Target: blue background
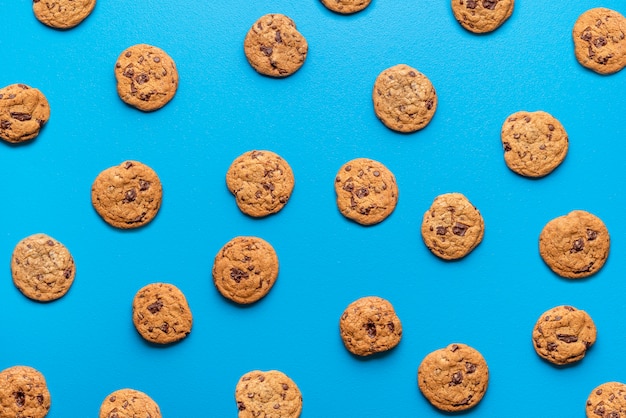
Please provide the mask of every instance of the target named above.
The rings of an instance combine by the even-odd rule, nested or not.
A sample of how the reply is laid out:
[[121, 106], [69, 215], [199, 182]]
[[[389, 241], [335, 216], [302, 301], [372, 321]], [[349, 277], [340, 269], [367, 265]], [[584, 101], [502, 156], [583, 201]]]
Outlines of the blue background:
[[[454, 341], [469, 344], [482, 352], [490, 367], [490, 385], [482, 402], [466, 414], [473, 417], [584, 417], [585, 398], [595, 386], [607, 381], [626, 381], [624, 301], [626, 260], [624, 179], [626, 71], [604, 77], [582, 67], [574, 57], [571, 29], [577, 17], [588, 8], [602, 6], [626, 13], [623, 1], [517, 2], [512, 17], [496, 31], [482, 36], [467, 32], [454, 20], [449, 1], [404, 2], [376, 0], [365, 10], [349, 17], [332, 13], [316, 0], [146, 1], [99, 1], [91, 16], [74, 29], [59, 32], [36, 21], [28, 0], [2, 0], [0, 86], [21, 82], [39, 88], [48, 97], [52, 116], [38, 138], [20, 147], [0, 143], [0, 259], [6, 262], [0, 281], [0, 313], [3, 318], [0, 369], [21, 363], [38, 369], [46, 376], [53, 401], [49, 418], [95, 417], [106, 394], [127, 386], [146, 392], [159, 404], [165, 417], [236, 417], [234, 389], [239, 377], [250, 370], [281, 369], [299, 385], [304, 397], [303, 417], [436, 417], [444, 415], [429, 404], [417, 390], [416, 369], [425, 355]], [[100, 171], [128, 159], [140, 160], [158, 172], [164, 187], [164, 202], [156, 219], [145, 228], [125, 232], [109, 227], [95, 214], [90, 201], [90, 185]], [[612, 236], [611, 255], [603, 270], [586, 280], [569, 281], [552, 274], [538, 255], [538, 236], [545, 223], [574, 209], [588, 210], [603, 219]], [[569, 134], [571, 148], [563, 164], [547, 177], [535, 181], [513, 174], [504, 163], [499, 131], [506, 116], [520, 110], [545, 110], [560, 120]], [[268, 297], [246, 308], [229, 303], [215, 290], [211, 277], [212, 260], [221, 246], [236, 235], [256, 235], [273, 244], [280, 260], [280, 277]], [[292, 165], [297, 182], [291, 200], [279, 214], [259, 220], [242, 215], [225, 185], [225, 172], [235, 157], [251, 149], [272, 149]], [[40, 232], [49, 234], [69, 247], [76, 261], [77, 277], [67, 296], [46, 305], [28, 300], [13, 286], [9, 266], [12, 249], [23, 237]], [[380, 71], [399, 63], [411, 65], [432, 79], [440, 102], [432, 122], [423, 130], [406, 136], [387, 129], [374, 115], [370, 91]], [[359, 156], [379, 160], [395, 173], [401, 195], [395, 212], [381, 224], [366, 228], [343, 218], [336, 208], [333, 182], [341, 164]], [[177, 63], [181, 81], [175, 99], [157, 112], [143, 113], [124, 104], [117, 96], [113, 68], [120, 51], [139, 42], [162, 47]], [[467, 258], [446, 263], [429, 253], [420, 236], [421, 217], [436, 195], [447, 192], [462, 192], [481, 210], [487, 227], [483, 241]], [[243, 53], [243, 38], [254, 21], [268, 12], [290, 15], [310, 45], [307, 60], [297, 74], [284, 79], [263, 78], [249, 66]], [[156, 280], [174, 283], [186, 294], [195, 320], [191, 334], [179, 344], [158, 348], [143, 341], [131, 323], [131, 301], [138, 288]], [[393, 303], [405, 329], [400, 345], [385, 355], [362, 359], [347, 353], [338, 334], [338, 319], [349, 302], [366, 295], [379, 295]], [[598, 340], [580, 363], [559, 369], [537, 357], [531, 343], [531, 328], [544, 310], [566, 303], [589, 312], [598, 327]]]

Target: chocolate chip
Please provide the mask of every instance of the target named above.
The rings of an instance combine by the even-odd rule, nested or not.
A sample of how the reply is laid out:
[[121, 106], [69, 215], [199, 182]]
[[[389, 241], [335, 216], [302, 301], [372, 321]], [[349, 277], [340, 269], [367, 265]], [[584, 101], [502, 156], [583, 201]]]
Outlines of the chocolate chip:
[[361, 188], [356, 191], [356, 196], [359, 198], [363, 198], [369, 195], [369, 189], [367, 188]]
[[13, 392], [13, 397], [14, 395], [16, 405], [21, 408], [22, 407], [24, 406], [25, 402], [25, 393], [21, 391], [16, 391], [18, 392]]
[[135, 201], [137, 196], [137, 193], [135, 189], [136, 188], [132, 188], [126, 192], [125, 195], [125, 196], [122, 202], [125, 203], [129, 203]]
[[579, 238], [573, 242], [573, 245], [571, 250], [570, 248], [570, 253], [573, 253], [582, 251], [584, 248], [584, 240], [581, 238]]
[[453, 234], [459, 236], [464, 236], [466, 233], [469, 227], [470, 226], [465, 224], [458, 222], [453, 226], [452, 230]]
[[153, 56], [153, 60], [155, 63], [159, 63], [160, 61], [160, 57], [156, 56], [154, 58]]
[[246, 408], [243, 402], [239, 401], [237, 402], [238, 408], [238, 410], [241, 411], [245, 410]]
[[453, 344], [450, 348], [451, 351], [454, 352], [459, 349], [459, 346], [457, 344]]
[[68, 268], [64, 270], [64, 274], [63, 274], [66, 279], [69, 279], [71, 275], [72, 271], [72, 269], [70, 268]]
[[413, 71], [412, 70], [408, 72], [408, 75], [412, 77], [416, 77], [418, 75]]
[[140, 85], [145, 83], [149, 81], [149, 77], [147, 74], [143, 73], [140, 74], [134, 77], [135, 81]]
[[364, 326], [366, 329], [367, 333], [370, 338], [374, 338], [376, 335], [376, 326], [372, 321], [368, 321]]
[[558, 346], [556, 343], [548, 343], [547, 348], [547, 350], [551, 352], [556, 350]]
[[149, 189], [151, 184], [151, 182], [141, 179], [139, 181], [140, 188], [139, 190], [141, 191], [145, 191]]
[[22, 112], [10, 112], [10, 114], [12, 118], [22, 122], [26, 121], [31, 120], [32, 116], [31, 114]]
[[505, 153], [506, 152], [511, 151], [512, 148], [511, 147], [509, 143], [508, 142], [504, 142], [503, 145]]
[[468, 0], [467, 3], [466, 7], [469, 9], [475, 9], [477, 5], [476, 0]]
[[587, 229], [586, 233], [587, 235], [587, 240], [591, 241], [596, 239], [598, 234], [598, 232], [590, 229]]
[[352, 168], [351, 165], [347, 165], [344, 169], [344, 170], [349, 172], [349, 170], [350, 172]]
[[169, 327], [168, 323], [164, 322], [159, 328], [165, 333], [168, 333], [169, 331]]
[[462, 383], [463, 379], [463, 374], [461, 371], [457, 371], [452, 375], [452, 379], [450, 383], [450, 386], [455, 386]]
[[158, 300], [153, 303], [147, 306], [147, 310], [152, 314], [156, 314], [157, 313], [161, 310], [163, 306], [163, 302], [160, 300]]
[[128, 169], [133, 166], [133, 163], [129, 161], [126, 161], [124, 164], [124, 168], [127, 169]]
[[131, 51], [127, 51], [125, 54], [126, 57], [129, 57], [133, 54], [132, 53]]
[[283, 383], [282, 386], [283, 390], [286, 390], [284, 391], [288, 390], [289, 386], [287, 384]]
[[466, 373], [470, 374], [475, 372], [477, 368], [478, 367], [474, 364], [470, 362], [466, 362], [465, 366], [466, 370]]
[[573, 335], [563, 334], [557, 334], [556, 336], [558, 340], [562, 341], [569, 344], [569, 343], [573, 343], [578, 341], [578, 340], [577, 336]]
[[485, 9], [494, 10], [498, 1], [499, 0], [483, 0], [483, 6]]
[[240, 283], [242, 279], [247, 279], [249, 276], [249, 274], [242, 270], [238, 268], [231, 268], [230, 272], [230, 276], [236, 283]]
[[434, 101], [431, 99], [427, 99], [425, 103], [426, 107], [427, 110], [431, 110], [434, 104]]
[[379, 177], [380, 176], [380, 172], [375, 170], [374, 172], [373, 170], [373, 174], [375, 177]]
[[593, 43], [594, 45], [599, 48], [605, 46], [607, 43], [607, 39], [601, 36], [597, 38], [593, 41]]
[[389, 322], [387, 325], [388, 329], [392, 332], [396, 331], [395, 330], [395, 324], [394, 326], [393, 322]]
[[280, 31], [276, 31], [275, 39], [277, 43], [282, 43], [282, 39]]
[[37, 402], [41, 405], [43, 405], [44, 401], [44, 399], [43, 395], [39, 394], [36, 396]]
[[272, 55], [273, 51], [273, 49], [272, 47], [264, 46], [260, 46], [260, 50], [265, 56], [269, 56]]
[[447, 232], [447, 227], [441, 226], [437, 226], [436, 229], [436, 234], [439, 235], [445, 235]]

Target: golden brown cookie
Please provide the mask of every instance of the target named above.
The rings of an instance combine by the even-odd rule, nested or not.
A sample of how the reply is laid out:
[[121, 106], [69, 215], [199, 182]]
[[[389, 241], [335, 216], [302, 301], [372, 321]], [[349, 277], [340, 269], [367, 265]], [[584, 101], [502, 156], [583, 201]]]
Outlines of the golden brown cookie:
[[179, 81], [179, 75], [174, 60], [163, 50], [155, 46], [144, 44], [137, 44], [126, 49], [119, 56], [115, 65], [114, 72], [117, 82], [117, 91], [120, 98], [126, 103], [143, 111], [153, 111], [163, 107], [175, 96]]
[[451, 344], [446, 347], [432, 352], [425, 357], [419, 366], [417, 378], [420, 391], [431, 404], [442, 411], [454, 412], [469, 409], [475, 406], [481, 401], [487, 390], [489, 378], [489, 372], [487, 364], [482, 355], [475, 349], [467, 345], [458, 343], [459, 344]]
[[11, 143], [18, 143], [35, 138], [39, 133], [41, 129], [47, 122], [50, 116], [50, 107], [48, 101], [41, 91], [24, 84], [13, 84], [0, 89], [0, 138]]
[[28, 298], [39, 301], [50, 301], [55, 300], [65, 295], [74, 281], [75, 273], [75, 266], [73, 258], [67, 248], [61, 243], [46, 234], [34, 234], [21, 240], [14, 249], [11, 261], [11, 268], [14, 285]]
[[160, 209], [163, 191], [159, 177], [149, 166], [137, 161], [126, 161], [118, 165], [106, 169], [99, 174], [92, 185], [91, 199], [96, 212], [109, 224], [120, 229], [128, 229], [140, 227], [152, 221]]
[[437, 196], [428, 210], [424, 213], [421, 229], [421, 234], [425, 244], [431, 252], [442, 259], [451, 260], [462, 258], [471, 252], [482, 240], [485, 228], [483, 218], [477, 208], [461, 193], [448, 193]]
[[253, 217], [263, 217], [278, 212], [286, 205], [294, 188], [295, 180], [292, 170], [288, 163], [276, 153], [269, 151], [260, 151], [254, 150], [242, 154], [233, 161], [226, 174], [227, 187], [235, 197], [237, 205], [242, 212]]
[[293, 20], [282, 14], [267, 14], [258, 19], [249, 30], [244, 40], [244, 53], [251, 66], [261, 74], [273, 77], [286, 77], [296, 72], [304, 64], [308, 50], [308, 45], [306, 39], [297, 29]]
[[579, 16], [574, 25], [572, 33], [575, 55], [580, 64], [587, 68], [600, 74], [610, 74], [620, 71], [626, 64], [626, 17], [613, 10], [601, 7], [587, 10]]
[[340, 317], [339, 327], [342, 340], [347, 350], [358, 356], [368, 356], [373, 354], [390, 350], [398, 345], [402, 336], [402, 324], [391, 303], [385, 299], [375, 296], [369, 296], [358, 299], [349, 304]]
[[141, 336], [148, 341], [159, 344], [169, 344], [183, 339], [191, 332], [192, 324], [192, 314], [184, 294], [174, 285], [166, 283], [152, 283], [145, 286], [136, 293], [132, 306], [132, 316], [135, 327]]
[[371, 0], [321, 0], [322, 4], [331, 11], [343, 14], [350, 14], [355, 13], [364, 9], [371, 3]]
[[253, 303], [265, 296], [270, 290], [277, 279], [279, 267], [278, 259], [274, 248], [266, 241], [257, 237], [250, 237], [240, 236], [234, 238], [224, 245], [215, 257], [212, 272], [214, 283], [219, 292], [225, 297], [237, 303], [244, 304]]
[[397, 204], [399, 192], [395, 177], [391, 171], [380, 162], [364, 158], [358, 158], [345, 163], [339, 170], [335, 179], [336, 202], [339, 210], [345, 217], [363, 225], [373, 225], [381, 222], [393, 212]]
[[395, 131], [409, 133], [422, 129], [429, 124], [435, 113], [438, 101], [436, 92], [431, 82], [426, 76], [415, 69], [405, 64], [399, 64], [381, 71], [375, 81], [373, 91], [373, 101], [375, 114], [385, 126]]
[[588, 397], [586, 404], [586, 418], [621, 418], [626, 416], [626, 384], [619, 382], [607, 382], [595, 387]]
[[68, 29], [76, 26], [91, 14], [96, 4], [96, 0], [33, 0], [33, 11], [37, 19], [41, 22], [50, 27], [60, 29]]
[[0, 372], [0, 417], [13, 418], [21, 417], [28, 418], [43, 418], [48, 414], [51, 404], [51, 397], [44, 376], [37, 370], [31, 367], [25, 366], [12, 366]]
[[501, 130], [501, 138], [503, 145], [505, 162], [511, 170], [523, 176], [534, 177], [541, 177], [550, 173], [565, 159], [568, 149], [568, 136], [561, 123], [549, 113], [542, 111], [529, 112], [525, 111], [519, 111], [506, 118]]
[[558, 217], [548, 222], [543, 229], [539, 238], [539, 248], [540, 254], [545, 263], [557, 274], [563, 277], [573, 279], [588, 277], [594, 274], [603, 267], [609, 255], [610, 243], [610, 238], [608, 230], [602, 220], [587, 211], [575, 210], [566, 215]]
[[99, 412], [99, 418], [161, 418], [162, 416], [158, 404], [146, 394], [137, 390], [125, 388], [113, 392], [106, 397], [102, 403]]
[[256, 370], [244, 374], [237, 383], [235, 391], [235, 398], [238, 409], [238, 418], [270, 417], [277, 418], [296, 418], [300, 416], [302, 409], [302, 395], [296, 383], [283, 373], [275, 370], [265, 371]]
[[512, 14], [514, 7], [514, 0], [452, 0], [451, 5], [455, 19], [467, 30], [474, 33], [485, 33], [493, 31], [502, 25]]

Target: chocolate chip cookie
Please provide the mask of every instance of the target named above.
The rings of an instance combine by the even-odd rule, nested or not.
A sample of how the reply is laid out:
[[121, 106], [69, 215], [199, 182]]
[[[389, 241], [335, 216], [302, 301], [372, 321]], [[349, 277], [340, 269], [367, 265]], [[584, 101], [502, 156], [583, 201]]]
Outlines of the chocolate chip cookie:
[[473, 33], [485, 33], [493, 31], [502, 25], [512, 14], [514, 7], [514, 0], [452, 0], [451, 4], [453, 13], [456, 20], [460, 23], [462, 27]]
[[146, 394], [137, 390], [125, 388], [113, 392], [106, 397], [102, 403], [99, 412], [99, 418], [161, 418], [162, 416], [158, 404]]
[[32, 367], [24, 366], [12, 366], [0, 372], [0, 417], [14, 418], [12, 417], [44, 418], [48, 413], [51, 406], [51, 398], [46, 381], [42, 373]]
[[39, 135], [41, 128], [46, 124], [50, 117], [50, 107], [48, 101], [42, 92], [25, 84], [13, 84], [0, 89], [0, 138], [11, 143], [20, 143], [34, 138]]
[[33, 11], [36, 18], [41, 22], [50, 27], [58, 29], [68, 29], [76, 26], [91, 14], [96, 4], [96, 0], [33, 0]]
[[606, 382], [594, 388], [588, 397], [585, 410], [587, 418], [620, 418], [626, 416], [626, 384], [619, 382]]
[[343, 14], [350, 14], [355, 13], [364, 9], [371, 3], [371, 0], [321, 0], [322, 4], [331, 11]]
[[300, 416], [302, 409], [302, 395], [296, 383], [282, 372], [276, 370], [264, 371], [255, 370], [244, 374], [237, 383], [235, 391], [235, 398], [238, 410], [238, 418], [266, 417], [295, 418]]
[[600, 74], [611, 74], [620, 71], [626, 64], [626, 18], [618, 12], [610, 9], [600, 7], [587, 10], [579, 16], [573, 27], [572, 34], [576, 59], [585, 67]]

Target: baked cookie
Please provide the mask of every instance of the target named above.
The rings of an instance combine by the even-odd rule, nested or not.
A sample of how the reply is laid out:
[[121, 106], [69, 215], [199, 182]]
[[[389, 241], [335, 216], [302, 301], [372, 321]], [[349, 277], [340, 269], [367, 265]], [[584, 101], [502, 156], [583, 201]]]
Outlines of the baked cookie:
[[334, 12], [344, 14], [350, 14], [355, 13], [364, 9], [371, 3], [371, 0], [320, 0], [325, 7]]
[[435, 113], [438, 101], [436, 92], [432, 83], [426, 76], [415, 69], [405, 64], [399, 64], [381, 71], [375, 81], [373, 91], [373, 101], [375, 114], [385, 126], [395, 131], [409, 133], [417, 131], [429, 124]]
[[421, 229], [421, 233], [424, 243], [431, 252], [442, 259], [451, 260], [462, 258], [471, 252], [482, 240], [485, 228], [482, 216], [476, 207], [461, 193], [448, 193], [437, 196], [428, 210], [424, 213]]
[[446, 347], [432, 352], [425, 357], [419, 366], [417, 377], [419, 390], [431, 404], [442, 411], [453, 412], [470, 409], [481, 401], [488, 387], [489, 373], [487, 363], [481, 354], [475, 349], [467, 345], [458, 343], [459, 344], [451, 344]]
[[362, 225], [373, 225], [381, 222], [393, 212], [397, 204], [399, 192], [393, 173], [381, 163], [370, 159], [362, 158], [357, 158], [346, 163], [339, 169], [335, 181], [336, 202], [340, 212], [346, 217]]
[[266, 241], [257, 237], [250, 237], [240, 236], [234, 238], [224, 245], [215, 257], [212, 272], [214, 283], [219, 292], [225, 297], [237, 303], [244, 304], [252, 303], [264, 297], [270, 290], [277, 279], [279, 267], [278, 259], [274, 248]]
[[140, 391], [126, 388], [115, 391], [108, 395], [101, 405], [99, 413], [99, 418], [160, 418], [162, 417], [158, 404], [146, 394]]
[[300, 416], [302, 409], [302, 395], [297, 385], [285, 374], [277, 370], [263, 371], [256, 370], [244, 374], [237, 383], [235, 391], [235, 398], [238, 409], [238, 418], [266, 417], [295, 418]]
[[626, 416], [626, 384], [619, 382], [607, 382], [595, 387], [588, 397], [586, 404], [586, 418], [620, 418]]
[[155, 46], [144, 44], [137, 44], [128, 48], [121, 53], [116, 62], [114, 71], [117, 82], [117, 91], [120, 98], [126, 103], [136, 108], [147, 112], [159, 109], [166, 105], [175, 96], [180, 78], [174, 60], [163, 50]]
[[270, 151], [260, 151], [254, 150], [242, 154], [233, 161], [226, 174], [227, 187], [235, 197], [237, 205], [242, 212], [253, 217], [263, 217], [280, 211], [288, 201], [294, 188], [295, 180], [292, 170], [288, 163], [278, 155]]
[[51, 397], [44, 376], [37, 370], [31, 367], [25, 366], [13, 366], [0, 372], [0, 417], [4, 417], [11, 418], [15, 417], [42, 418], [48, 414], [51, 404]]
[[61, 243], [46, 234], [34, 234], [21, 240], [14, 249], [11, 261], [11, 271], [14, 284], [28, 298], [39, 301], [50, 301], [58, 299], [67, 293], [74, 280], [76, 270], [73, 258], [68, 249]]
[[579, 16], [574, 25], [572, 33], [575, 55], [580, 64], [587, 68], [600, 74], [610, 74], [620, 71], [626, 64], [626, 18], [616, 11], [601, 7], [587, 10]]
[[91, 14], [96, 4], [96, 0], [33, 0], [33, 11], [36, 18], [44, 24], [50, 27], [58, 29], [68, 29], [76, 26]]
[[539, 356], [554, 364], [563, 365], [579, 361], [585, 356], [587, 350], [595, 343], [597, 333], [595, 325], [591, 318], [585, 311], [564, 305], [555, 307], [543, 313], [536, 323], [532, 333], [532, 337], [535, 350]]
[[163, 191], [159, 177], [151, 168], [141, 162], [133, 161], [125, 161], [119, 165], [111, 167], [101, 172], [96, 178], [92, 186], [91, 196], [93, 205], [98, 214], [109, 224], [117, 228], [128, 229], [140, 227], [152, 221], [160, 209]]
[[563, 277], [573, 279], [588, 277], [594, 274], [602, 268], [608, 258], [610, 246], [610, 237], [606, 226], [599, 218], [588, 212], [580, 210], [575, 210], [566, 215], [558, 217], [548, 222], [543, 229], [539, 238], [539, 252], [545, 263], [557, 274]]
[[456, 20], [467, 30], [474, 33], [485, 33], [493, 31], [502, 25], [512, 14], [514, 7], [514, 0], [452, 0], [451, 4], [453, 13]]
[[132, 316], [135, 327], [141, 336], [148, 341], [159, 344], [169, 344], [183, 339], [191, 332], [192, 324], [192, 314], [184, 294], [174, 285], [166, 283], [152, 283], [145, 286], [136, 293], [132, 306]]
[[373, 354], [390, 350], [399, 344], [402, 336], [402, 324], [390, 302], [382, 298], [374, 296], [367, 296], [359, 299], [349, 304], [342, 314], [339, 323], [340, 335], [347, 350], [358, 356], [368, 356]]
[[13, 84], [0, 89], [0, 138], [11, 143], [18, 143], [32, 139], [36, 137], [45, 123], [49, 120], [50, 114], [50, 107], [48, 101], [41, 91], [24, 84]]
[[290, 18], [282, 14], [267, 14], [258, 19], [249, 30], [244, 40], [244, 53], [251, 66], [261, 74], [273, 77], [286, 77], [296, 72], [304, 64], [308, 50], [308, 45], [306, 39], [296, 28], [294, 21]]
[[549, 113], [542, 111], [529, 112], [525, 111], [520, 111], [509, 116], [504, 123], [501, 130], [501, 138], [503, 145], [505, 162], [510, 169], [520, 175], [530, 177], [542, 177], [550, 173], [565, 159], [568, 149], [568, 136], [561, 123]]

